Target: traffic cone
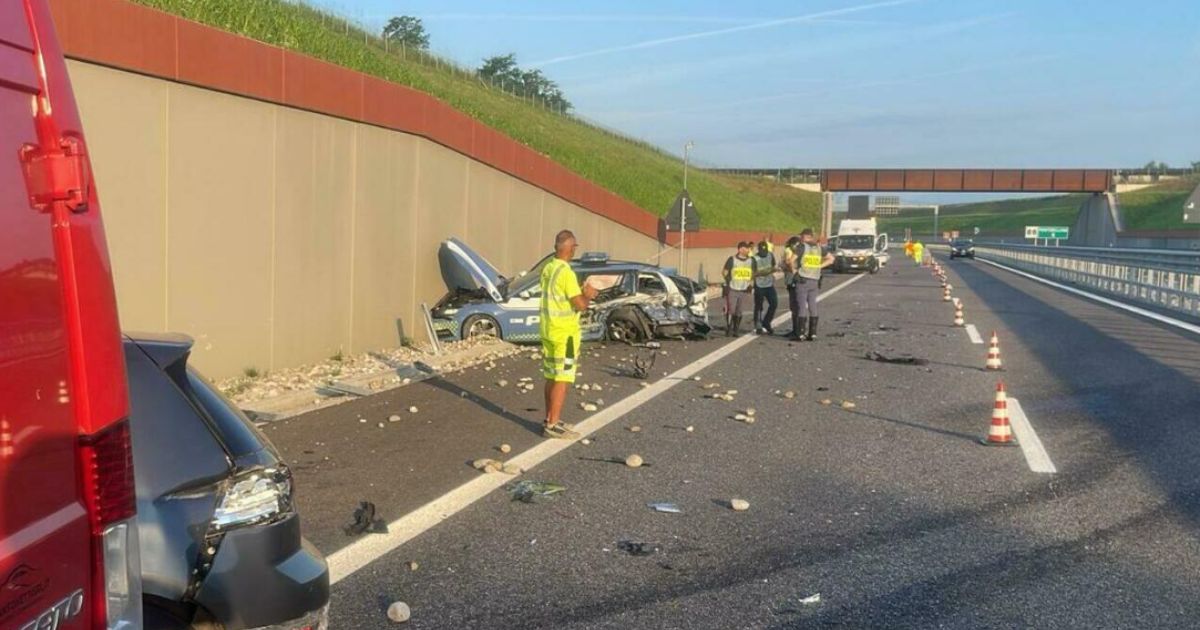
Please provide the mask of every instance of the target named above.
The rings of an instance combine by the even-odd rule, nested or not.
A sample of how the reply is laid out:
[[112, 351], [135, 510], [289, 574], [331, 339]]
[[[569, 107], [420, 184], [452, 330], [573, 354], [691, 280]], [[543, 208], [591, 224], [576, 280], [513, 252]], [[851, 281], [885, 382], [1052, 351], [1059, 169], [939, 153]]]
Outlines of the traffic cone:
[[988, 434], [985, 438], [981, 439], [982, 444], [990, 446], [1015, 446], [1017, 442], [1010, 425], [1007, 407], [1007, 396], [1003, 382], [998, 382], [997, 385], [993, 412]]
[[0, 459], [11, 457], [15, 453], [13, 435], [10, 430], [10, 423], [5, 419], [0, 419]]
[[985, 365], [985, 370], [994, 370], [998, 371], [1003, 369], [998, 342], [998, 334], [993, 330], [991, 337]]
[[946, 302], [951, 301], [951, 297], [950, 290], [947, 285], [943, 285], [943, 291], [942, 300]]
[[965, 325], [963, 310], [961, 302], [956, 299], [955, 302], [955, 313], [953, 322], [954, 326], [961, 327]]

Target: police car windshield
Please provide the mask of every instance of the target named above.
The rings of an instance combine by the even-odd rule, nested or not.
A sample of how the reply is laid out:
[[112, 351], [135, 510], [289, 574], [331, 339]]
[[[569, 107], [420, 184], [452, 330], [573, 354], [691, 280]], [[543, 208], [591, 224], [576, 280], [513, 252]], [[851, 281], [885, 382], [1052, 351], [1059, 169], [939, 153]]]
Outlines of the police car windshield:
[[873, 247], [874, 239], [871, 235], [849, 235], [838, 237], [837, 243], [839, 248], [848, 249], [865, 249]]
[[544, 257], [531, 269], [525, 274], [507, 281], [500, 289], [506, 296], [510, 296], [517, 295], [525, 291], [533, 291], [539, 287], [540, 277], [542, 270], [547, 263], [553, 258], [553, 254]]

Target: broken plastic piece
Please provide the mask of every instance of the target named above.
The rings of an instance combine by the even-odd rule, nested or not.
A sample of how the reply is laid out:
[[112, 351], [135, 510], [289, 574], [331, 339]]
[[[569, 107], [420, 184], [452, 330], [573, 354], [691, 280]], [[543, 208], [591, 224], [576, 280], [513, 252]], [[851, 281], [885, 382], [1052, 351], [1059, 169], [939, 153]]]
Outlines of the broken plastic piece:
[[538, 498], [548, 498], [553, 496], [566, 490], [566, 486], [551, 482], [527, 480], [518, 483], [510, 488], [514, 500], [518, 500], [527, 503], [532, 503]]
[[623, 540], [617, 543], [617, 548], [633, 556], [649, 556], [661, 551], [661, 547], [658, 543], [643, 542], [639, 542]]
[[676, 504], [668, 502], [651, 502], [646, 505], [657, 512], [670, 513], [682, 513], [682, 511]]

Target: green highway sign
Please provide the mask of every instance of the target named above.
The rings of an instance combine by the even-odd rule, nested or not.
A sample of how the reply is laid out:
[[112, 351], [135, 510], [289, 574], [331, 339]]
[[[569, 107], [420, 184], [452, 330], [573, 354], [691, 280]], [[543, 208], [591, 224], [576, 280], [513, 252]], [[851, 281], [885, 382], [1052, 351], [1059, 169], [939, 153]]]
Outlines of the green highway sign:
[[1069, 238], [1069, 227], [1061, 226], [1025, 226], [1025, 237], [1032, 239], [1047, 239], [1064, 240]]

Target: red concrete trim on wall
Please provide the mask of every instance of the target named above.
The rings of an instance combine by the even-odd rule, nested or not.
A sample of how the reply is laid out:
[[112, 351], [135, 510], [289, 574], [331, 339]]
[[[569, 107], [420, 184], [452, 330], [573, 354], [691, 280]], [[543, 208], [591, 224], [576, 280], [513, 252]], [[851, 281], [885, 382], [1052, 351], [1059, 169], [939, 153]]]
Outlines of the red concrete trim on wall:
[[[502, 133], [483, 124], [430, 95], [365, 74], [181, 18], [124, 0], [49, 0], [64, 53], [71, 58], [369, 124], [425, 137], [647, 236], [658, 238], [658, 217], [586, 179]], [[743, 237], [734, 232], [705, 230], [688, 239], [699, 239], [698, 247], [730, 247]]]

